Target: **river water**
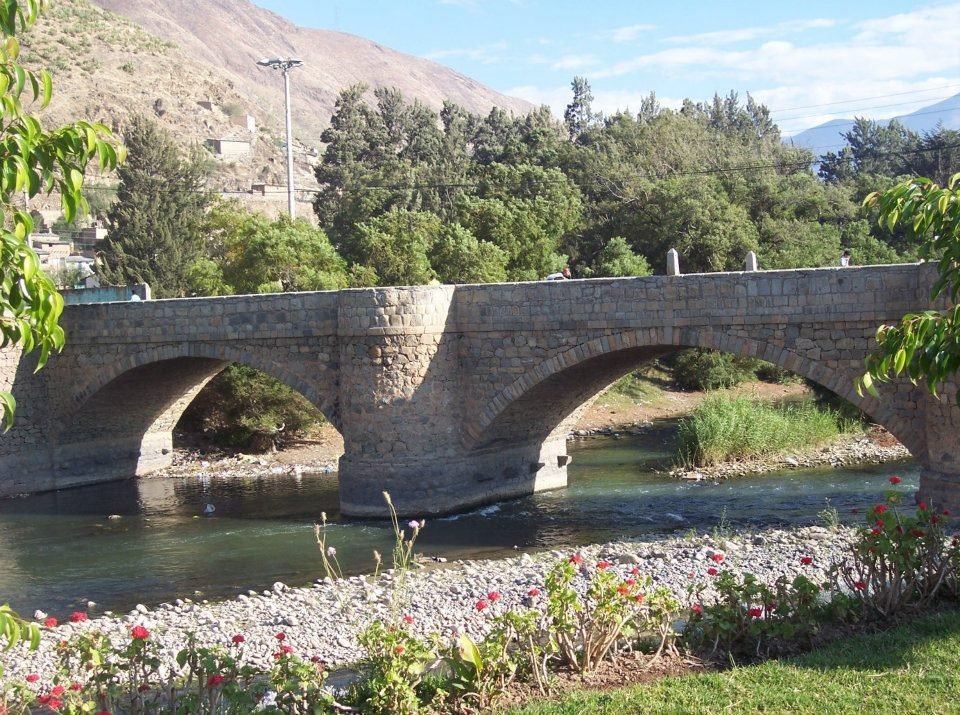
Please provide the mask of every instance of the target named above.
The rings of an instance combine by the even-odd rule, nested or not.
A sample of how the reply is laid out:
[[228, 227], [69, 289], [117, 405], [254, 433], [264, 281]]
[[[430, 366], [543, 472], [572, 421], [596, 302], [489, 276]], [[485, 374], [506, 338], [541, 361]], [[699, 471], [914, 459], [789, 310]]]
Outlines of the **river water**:
[[[270, 587], [276, 581], [298, 586], [323, 576], [312, 526], [324, 510], [332, 520], [327, 533], [345, 574], [373, 571], [372, 550], [389, 555], [393, 537], [386, 522], [341, 521], [337, 513], [337, 475], [305, 475], [301, 477], [273, 475], [247, 478], [149, 478], [78, 488], [0, 502], [0, 595], [25, 616], [38, 608], [61, 617], [93, 600], [95, 609], [127, 610], [137, 603], [154, 604], [180, 597], [216, 599]], [[569, 487], [429, 522], [420, 535], [417, 551], [447, 559], [496, 557], [526, 551], [717, 526], [722, 514], [735, 526], [814, 523], [829, 502], [846, 522], [859, 519], [850, 511], [881, 499], [891, 473], [900, 474], [906, 487], [917, 487], [920, 469], [912, 463], [840, 469], [797, 470], [718, 481], [680, 481], [651, 470], [670, 457], [643, 439], [596, 438], [570, 446]], [[215, 517], [200, 516], [206, 503], [216, 505]]]

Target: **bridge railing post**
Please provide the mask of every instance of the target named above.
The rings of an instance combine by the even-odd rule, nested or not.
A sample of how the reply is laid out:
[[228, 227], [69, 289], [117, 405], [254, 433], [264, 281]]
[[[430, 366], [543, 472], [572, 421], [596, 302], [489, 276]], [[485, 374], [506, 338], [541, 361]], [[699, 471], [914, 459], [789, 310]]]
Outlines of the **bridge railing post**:
[[745, 269], [748, 272], [754, 272], [758, 271], [758, 264], [757, 257], [754, 251], [749, 251], [746, 256]]
[[679, 260], [678, 252], [672, 247], [667, 253], [667, 264], [666, 271], [668, 276], [675, 276], [680, 275]]

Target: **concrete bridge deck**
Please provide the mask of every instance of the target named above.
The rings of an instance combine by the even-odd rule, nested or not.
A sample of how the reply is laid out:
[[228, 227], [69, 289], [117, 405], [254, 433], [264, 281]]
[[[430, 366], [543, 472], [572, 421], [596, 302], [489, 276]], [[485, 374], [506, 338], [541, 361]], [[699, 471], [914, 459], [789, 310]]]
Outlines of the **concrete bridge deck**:
[[387, 288], [68, 306], [62, 321], [68, 337], [66, 348], [35, 375], [33, 357], [0, 351], [0, 385], [12, 390], [20, 403], [15, 428], [0, 437], [0, 494], [41, 491], [147, 473], [170, 463], [173, 428], [186, 406], [209, 379], [231, 362], [247, 363], [287, 383], [316, 405], [344, 436], [345, 452], [340, 465], [341, 506], [348, 515], [382, 515], [382, 490], [389, 490], [400, 511], [413, 514], [442, 513], [566, 484], [566, 436], [579, 411], [607, 386], [646, 361], [683, 347], [701, 347], [763, 358], [823, 385], [855, 404], [899, 438], [924, 467], [921, 489], [926, 499], [960, 509], [960, 416], [952, 383], [940, 402], [906, 381], [884, 386], [879, 400], [857, 396], [854, 387], [878, 324], [929, 307], [929, 290], [936, 275], [933, 265], [909, 265], [482, 285]]

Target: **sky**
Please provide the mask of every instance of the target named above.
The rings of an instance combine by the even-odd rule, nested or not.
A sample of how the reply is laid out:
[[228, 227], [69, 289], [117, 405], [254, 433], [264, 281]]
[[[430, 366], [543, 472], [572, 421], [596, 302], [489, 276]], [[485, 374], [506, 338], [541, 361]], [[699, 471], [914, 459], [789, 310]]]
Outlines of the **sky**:
[[301, 26], [349, 32], [395, 49], [439, 62], [500, 92], [550, 106], [559, 118], [571, 97], [570, 82], [575, 75], [587, 77], [594, 95], [593, 109], [608, 113], [639, 108], [640, 99], [654, 91], [662, 106], [678, 107], [685, 97], [700, 102], [735, 90], [744, 101], [747, 93], [768, 107], [785, 136], [832, 119], [856, 116], [881, 119], [908, 113], [960, 93], [960, 2], [895, 2], [891, 0], [824, 2], [683, 2], [631, 0], [252, 0]]

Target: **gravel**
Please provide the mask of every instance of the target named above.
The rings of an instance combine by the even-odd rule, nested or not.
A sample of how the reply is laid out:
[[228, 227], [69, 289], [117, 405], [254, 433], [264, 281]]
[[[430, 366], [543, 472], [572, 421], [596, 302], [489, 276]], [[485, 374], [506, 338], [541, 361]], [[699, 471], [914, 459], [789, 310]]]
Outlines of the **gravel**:
[[[718, 535], [652, 536], [645, 540], [607, 543], [573, 549], [523, 554], [513, 558], [485, 561], [458, 561], [440, 565], [429, 561], [409, 574], [405, 592], [410, 600], [398, 613], [392, 613], [392, 593], [396, 575], [360, 576], [334, 581], [319, 579], [312, 587], [290, 588], [279, 582], [263, 592], [249, 592], [219, 603], [196, 603], [188, 598], [150, 606], [140, 604], [128, 614], [95, 616], [83, 623], [69, 623], [45, 630], [40, 649], [33, 653], [19, 647], [0, 655], [7, 677], [21, 677], [29, 673], [40, 673], [42, 682], [48, 682], [56, 667], [55, 644], [77, 633], [100, 629], [118, 644], [126, 643], [133, 625], [145, 625], [167, 661], [172, 663], [188, 632], [195, 633], [200, 644], [229, 644], [234, 634], [243, 634], [246, 658], [254, 665], [269, 669], [277, 646], [276, 633], [285, 632], [285, 642], [303, 657], [319, 656], [332, 665], [349, 664], [362, 656], [355, 637], [369, 622], [407, 615], [414, 617], [412, 628], [421, 633], [439, 632], [447, 639], [462, 631], [482, 636], [493, 614], [522, 605], [530, 588], [543, 586], [544, 575], [555, 562], [577, 552], [583, 556], [585, 573], [602, 557], [624, 577], [635, 567], [652, 577], [654, 584], [669, 586], [685, 604], [689, 585], [711, 581], [706, 569], [717, 565], [710, 556], [723, 553], [722, 568], [751, 572], [766, 581], [802, 573], [819, 582], [825, 580], [830, 564], [846, 553], [854, 533], [851, 528], [808, 527], [790, 530], [776, 529]], [[491, 591], [499, 591], [503, 597], [484, 612], [476, 611], [476, 601]], [[812, 556], [813, 564], [802, 567], [800, 557]]]

